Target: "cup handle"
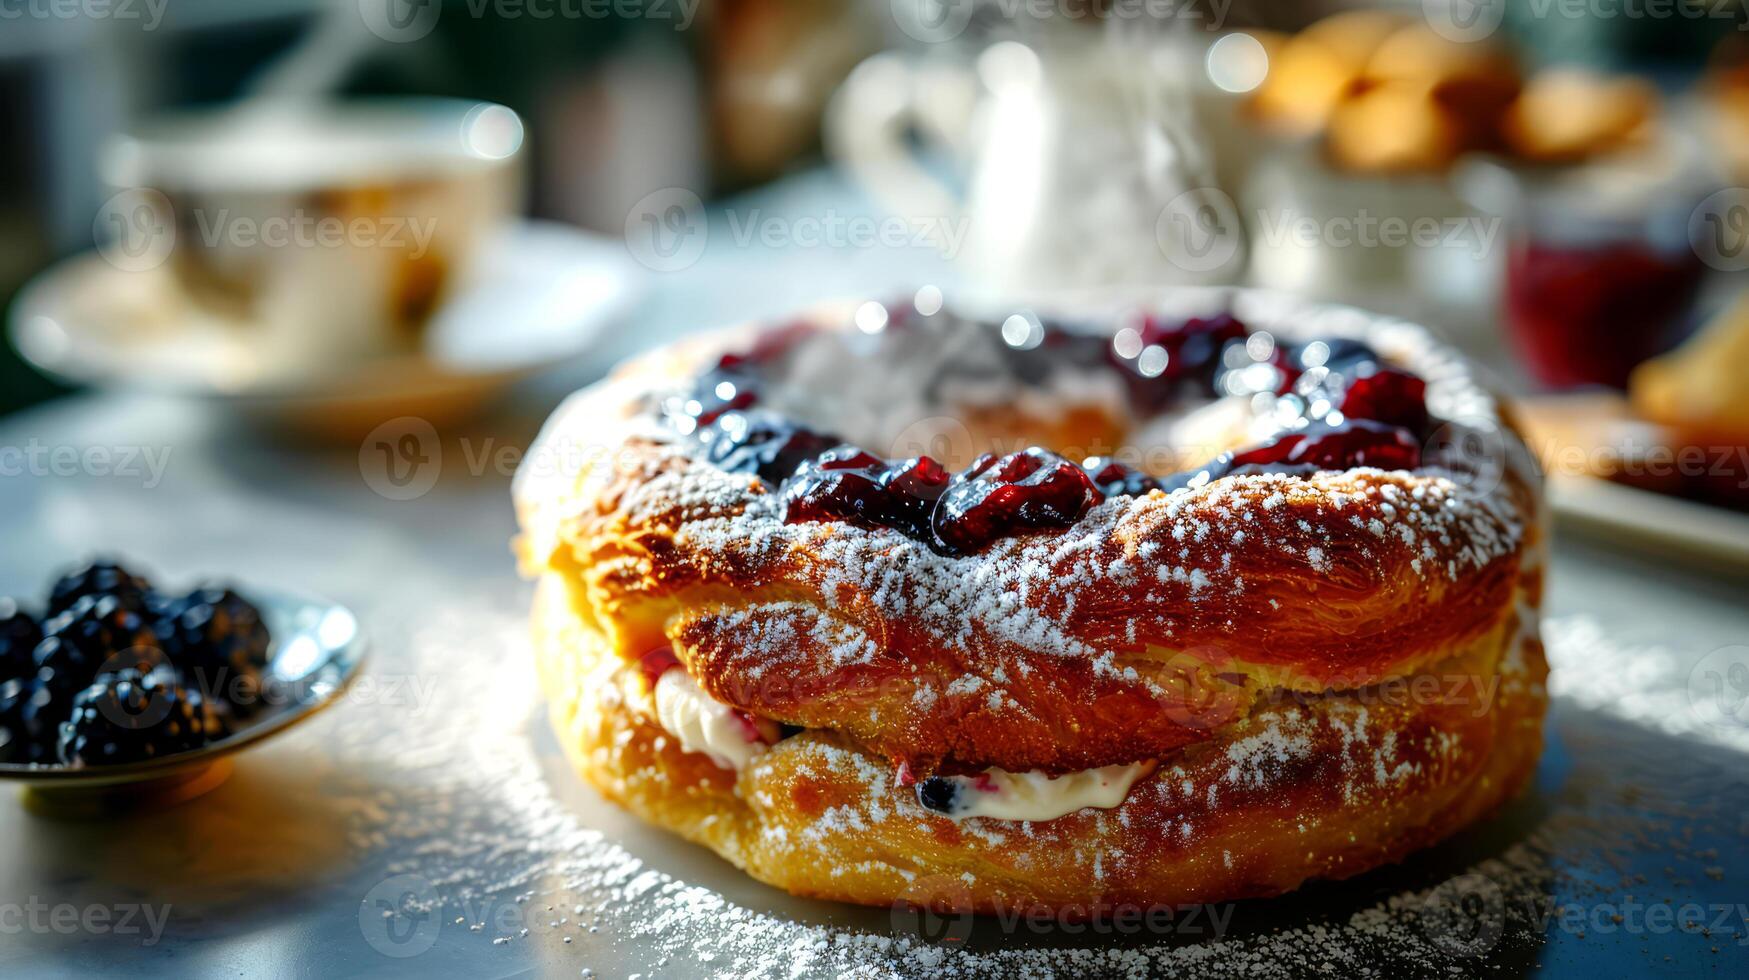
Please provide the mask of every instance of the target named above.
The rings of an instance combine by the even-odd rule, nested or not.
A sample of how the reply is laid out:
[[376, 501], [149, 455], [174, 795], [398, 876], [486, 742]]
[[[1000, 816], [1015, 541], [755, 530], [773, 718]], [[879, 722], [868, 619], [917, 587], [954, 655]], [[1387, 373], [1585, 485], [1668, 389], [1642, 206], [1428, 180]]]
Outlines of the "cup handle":
[[924, 166], [904, 135], [914, 127], [931, 143], [953, 154], [963, 154], [972, 111], [978, 96], [976, 76], [968, 69], [938, 63], [927, 63], [892, 51], [871, 57], [856, 67], [831, 99], [825, 119], [825, 148], [830, 158], [849, 173], [892, 213], [917, 217], [954, 217], [964, 209], [960, 196]]

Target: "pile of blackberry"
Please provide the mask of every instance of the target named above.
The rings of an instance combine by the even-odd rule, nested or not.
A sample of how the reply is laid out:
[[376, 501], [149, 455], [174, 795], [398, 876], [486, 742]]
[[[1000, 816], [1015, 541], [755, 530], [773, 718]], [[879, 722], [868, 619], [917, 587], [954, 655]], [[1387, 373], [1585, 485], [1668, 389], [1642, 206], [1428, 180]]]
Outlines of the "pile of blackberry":
[[12, 599], [0, 598], [0, 763], [80, 766], [142, 761], [192, 749], [227, 735], [258, 710], [271, 637], [257, 607], [230, 589], [203, 587], [183, 595], [161, 594], [144, 578], [109, 560], [99, 560], [56, 580], [39, 619]]

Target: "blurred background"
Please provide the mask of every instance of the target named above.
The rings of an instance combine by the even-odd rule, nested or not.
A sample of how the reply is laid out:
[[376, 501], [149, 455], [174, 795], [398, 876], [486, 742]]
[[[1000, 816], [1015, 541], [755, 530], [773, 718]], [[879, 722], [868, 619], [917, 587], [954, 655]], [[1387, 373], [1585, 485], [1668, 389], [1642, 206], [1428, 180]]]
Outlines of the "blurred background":
[[[0, 357], [0, 413], [89, 389], [149, 389], [255, 425], [265, 441], [291, 433], [352, 439], [388, 417], [470, 421], [532, 389], [533, 416], [625, 355], [688, 331], [848, 295], [904, 298], [922, 284], [1017, 302], [1033, 294], [1118, 285], [1255, 284], [1423, 320], [1485, 363], [1519, 394], [1585, 393], [1532, 406], [1534, 428], [1587, 447], [1586, 475], [1622, 476], [1647, 446], [1743, 446], [1744, 312], [1731, 309], [1749, 258], [1749, 19], [1738, 0], [1351, 3], [1274, 0], [180, 0], [10, 0], [0, 5], [0, 169], [0, 295], [8, 302], [10, 343]], [[1640, 476], [1623, 480], [1741, 507], [1736, 480]], [[1709, 338], [1636, 371], [1713, 322]]]

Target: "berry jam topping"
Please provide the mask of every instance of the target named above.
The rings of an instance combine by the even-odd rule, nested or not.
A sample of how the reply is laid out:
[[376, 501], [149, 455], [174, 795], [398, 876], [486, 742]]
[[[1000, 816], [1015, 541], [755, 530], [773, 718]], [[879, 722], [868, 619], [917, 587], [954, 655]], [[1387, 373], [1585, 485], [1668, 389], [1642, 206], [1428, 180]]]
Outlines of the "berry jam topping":
[[664, 399], [661, 412], [677, 430], [684, 434], [699, 432], [729, 412], [750, 409], [758, 403], [758, 380], [771, 364], [785, 355], [799, 343], [817, 332], [817, 327], [808, 323], [797, 323], [760, 332], [747, 352], [726, 353], [720, 357], [716, 366], [696, 379], [690, 390]]
[[757, 396], [750, 378], [736, 373], [718, 370], [702, 374], [690, 395], [672, 397], [664, 403], [664, 412], [676, 426], [687, 433], [712, 424], [726, 412], [748, 409], [757, 403]]
[[838, 437], [812, 431], [770, 412], [728, 412], [697, 434], [709, 461], [728, 472], [753, 473], [769, 483], [777, 483], [793, 474], [801, 463], [843, 442]]
[[1283, 434], [1270, 444], [1233, 455], [1231, 465], [1233, 469], [1245, 466], [1281, 467], [1288, 468], [1306, 466], [1321, 470], [1338, 470], [1361, 466], [1389, 469], [1412, 469], [1420, 465], [1420, 447], [1413, 434], [1400, 427], [1354, 418], [1334, 426], [1316, 426]]
[[893, 528], [919, 540], [928, 540], [932, 512], [949, 484], [948, 474], [938, 462], [926, 456], [891, 463], [851, 446], [841, 446], [801, 465], [784, 490], [785, 522], [847, 521], [868, 526]]
[[1163, 350], [1166, 355], [1165, 366], [1155, 375], [1168, 381], [1196, 379], [1212, 384], [1222, 351], [1228, 343], [1246, 339], [1247, 327], [1230, 314], [1222, 313], [1208, 318], [1193, 318], [1182, 321], [1163, 321], [1153, 317], [1147, 318], [1140, 331], [1142, 349], [1137, 358], [1137, 367], [1147, 374], [1151, 365], [1145, 358], [1151, 347]]
[[998, 538], [1019, 530], [1069, 526], [1079, 519], [1104, 497], [1083, 469], [1052, 453], [1035, 447], [999, 458], [987, 453], [956, 477], [935, 508], [931, 523], [938, 545], [949, 554], [975, 552]]
[[749, 472], [781, 487], [784, 522], [843, 522], [898, 531], [947, 555], [969, 554], [1002, 537], [1029, 530], [1070, 526], [1102, 499], [1198, 486], [1237, 471], [1306, 472], [1362, 466], [1409, 470], [1421, 464], [1421, 442], [1430, 427], [1422, 379], [1386, 364], [1365, 342], [1333, 337], [1289, 346], [1223, 312], [1210, 317], [1173, 320], [1150, 317], [1111, 340], [1031, 319], [1030, 330], [1010, 329], [1020, 317], [1011, 317], [1000, 332], [1013, 379], [1035, 384], [1063, 366], [1092, 370], [1102, 364], [1120, 367], [1138, 413], [1159, 412], [1178, 400], [1233, 396], [1267, 399], [1277, 417], [1296, 419], [1293, 427], [1266, 444], [1226, 455], [1196, 470], [1158, 478], [1107, 457], [1091, 457], [1080, 467], [1040, 448], [998, 458], [988, 454], [950, 480], [940, 463], [927, 456], [892, 462], [753, 406], [757, 404], [755, 380], [815, 329], [803, 323], [763, 333], [748, 352], [724, 355], [690, 394], [663, 403], [678, 431], [696, 435], [707, 460], [731, 472]]
[[1099, 490], [1107, 497], [1144, 495], [1159, 487], [1159, 482], [1149, 475], [1108, 457], [1092, 457], [1084, 461], [1083, 467]]
[[1388, 423], [1416, 432], [1424, 431], [1429, 420], [1425, 399], [1426, 383], [1418, 377], [1394, 368], [1367, 366], [1360, 369], [1336, 403], [1345, 417]]

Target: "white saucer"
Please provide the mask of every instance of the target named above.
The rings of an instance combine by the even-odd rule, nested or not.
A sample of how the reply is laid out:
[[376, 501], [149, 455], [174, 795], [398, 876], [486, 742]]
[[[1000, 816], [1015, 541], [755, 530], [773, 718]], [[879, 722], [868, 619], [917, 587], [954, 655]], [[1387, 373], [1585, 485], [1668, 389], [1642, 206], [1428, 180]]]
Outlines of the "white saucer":
[[196, 312], [178, 298], [165, 276], [122, 271], [92, 253], [71, 257], [38, 274], [20, 293], [8, 319], [12, 341], [28, 362], [57, 379], [104, 388], [147, 389], [220, 400], [241, 411], [299, 429], [346, 435], [398, 415], [417, 415], [435, 423], [460, 418], [516, 380], [584, 353], [643, 296], [647, 277], [617, 241], [551, 222], [518, 222], [484, 247], [477, 274], [435, 314], [426, 331], [424, 350], [347, 363], [318, 374], [283, 374], [264, 370], [236, 326]]

